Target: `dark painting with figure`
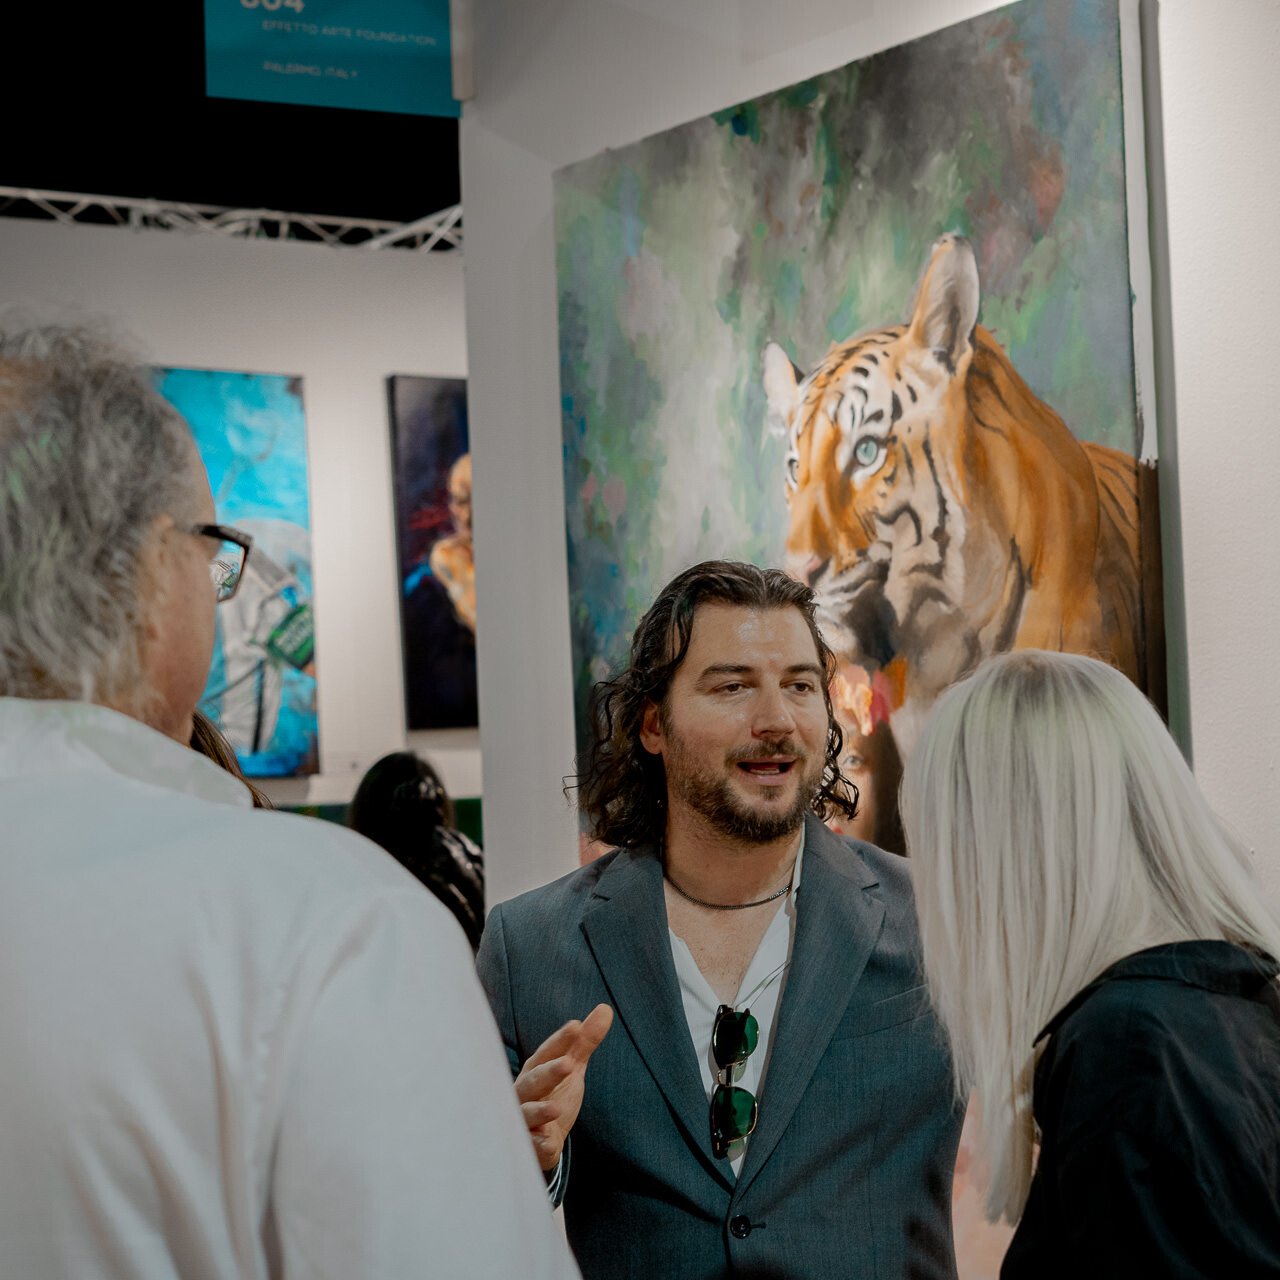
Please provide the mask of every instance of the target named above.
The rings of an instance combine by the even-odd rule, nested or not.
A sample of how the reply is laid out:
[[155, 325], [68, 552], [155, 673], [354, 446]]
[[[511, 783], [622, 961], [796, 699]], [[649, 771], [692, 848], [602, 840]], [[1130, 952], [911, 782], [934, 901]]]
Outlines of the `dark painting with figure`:
[[[717, 557], [783, 567], [815, 589], [821, 626], [841, 661], [832, 696], [845, 741], [841, 768], [860, 788], [860, 814], [845, 830], [903, 853], [896, 792], [924, 716], [941, 691], [991, 653], [1030, 646], [1105, 655], [1162, 706], [1165, 690], [1140, 63], [1134, 0], [1024, 0], [561, 170], [554, 182], [571, 643], [579, 744], [586, 742], [589, 689], [624, 663], [630, 636], [648, 600], [684, 567]], [[957, 1241], [964, 1280], [996, 1276], [1002, 1241], [984, 1228], [964, 1142], [956, 1182]]]
[[388, 380], [396, 496], [397, 543], [401, 579], [403, 645], [407, 725], [410, 730], [477, 725], [475, 658], [475, 580], [471, 532], [471, 472], [465, 379], [397, 375]]

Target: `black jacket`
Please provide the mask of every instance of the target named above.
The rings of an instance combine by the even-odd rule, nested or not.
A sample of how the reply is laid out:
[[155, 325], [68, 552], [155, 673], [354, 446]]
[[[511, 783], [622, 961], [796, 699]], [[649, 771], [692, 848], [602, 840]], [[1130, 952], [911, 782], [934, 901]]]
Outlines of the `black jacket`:
[[1040, 1158], [1024, 1213], [1001, 1270], [1002, 1280], [1193, 1278], [1242, 1280], [1280, 1276], [1280, 1013], [1275, 962], [1224, 942], [1200, 941], [1157, 946], [1124, 958], [1079, 993], [1040, 1034], [1051, 1036], [1034, 1075], [1034, 1111], [1041, 1133]]

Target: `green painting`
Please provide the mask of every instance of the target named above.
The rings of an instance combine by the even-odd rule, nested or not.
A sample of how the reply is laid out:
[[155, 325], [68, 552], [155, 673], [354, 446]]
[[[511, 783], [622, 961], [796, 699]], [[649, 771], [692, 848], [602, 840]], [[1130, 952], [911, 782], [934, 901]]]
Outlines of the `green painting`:
[[936, 694], [990, 653], [1016, 646], [1067, 649], [1106, 654], [1160, 702], [1164, 689], [1153, 426], [1143, 397], [1145, 216], [1137, 94], [1124, 92], [1134, 64], [1129, 0], [1026, 0], [565, 169], [556, 176], [556, 231], [567, 535], [575, 693], [581, 736], [590, 686], [623, 663], [636, 621], [666, 580], [697, 560], [725, 557], [784, 567], [816, 588], [821, 627], [842, 661], [836, 702], [848, 743], [845, 767], [863, 792], [859, 834], [900, 849], [895, 798], [900, 767]]

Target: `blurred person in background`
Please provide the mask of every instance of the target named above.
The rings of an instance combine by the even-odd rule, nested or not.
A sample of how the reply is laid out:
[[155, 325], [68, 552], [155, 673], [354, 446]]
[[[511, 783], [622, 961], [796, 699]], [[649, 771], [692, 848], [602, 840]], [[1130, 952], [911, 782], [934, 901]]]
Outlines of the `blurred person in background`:
[[348, 825], [388, 851], [438, 897], [454, 914], [475, 952], [484, 926], [484, 875], [482, 850], [455, 826], [454, 808], [435, 769], [411, 751], [387, 754], [370, 767], [360, 783], [348, 810]]

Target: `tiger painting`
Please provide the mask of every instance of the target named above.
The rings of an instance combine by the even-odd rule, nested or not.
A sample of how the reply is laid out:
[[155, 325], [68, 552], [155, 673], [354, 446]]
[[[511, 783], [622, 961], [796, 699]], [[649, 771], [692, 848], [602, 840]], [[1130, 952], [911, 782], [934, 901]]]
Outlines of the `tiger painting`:
[[[1162, 691], [1152, 654], [1163, 649], [1159, 612], [1154, 469], [1122, 451], [1077, 439], [1058, 414], [1031, 391], [993, 335], [977, 322], [980, 292], [975, 253], [964, 238], [947, 234], [933, 244], [909, 320], [837, 343], [807, 376], [772, 342], [764, 351], [764, 383], [771, 427], [786, 436], [787, 568], [816, 589], [821, 628], [842, 662], [834, 700], [858, 765], [863, 756], [906, 758], [938, 693], [989, 655], [1012, 648], [1072, 650], [1106, 657], [1155, 697]], [[881, 813], [867, 836], [897, 838], [896, 815]], [[893, 800], [897, 781], [880, 778], [874, 793]]]

